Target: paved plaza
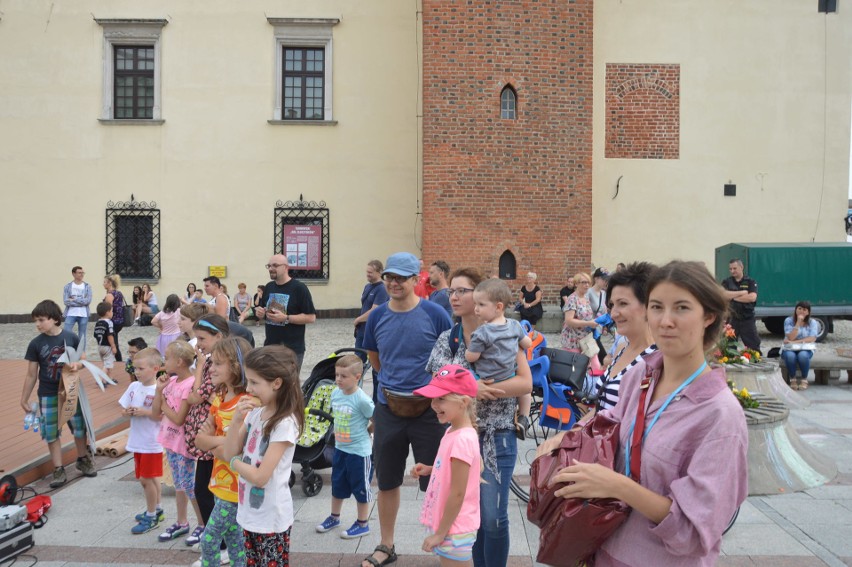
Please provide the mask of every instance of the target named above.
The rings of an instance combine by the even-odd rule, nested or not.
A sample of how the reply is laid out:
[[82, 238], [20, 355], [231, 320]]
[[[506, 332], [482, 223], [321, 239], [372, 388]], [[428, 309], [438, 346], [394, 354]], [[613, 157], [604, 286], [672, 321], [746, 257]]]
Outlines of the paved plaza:
[[[725, 536], [719, 565], [727, 567], [751, 565], [782, 566], [852, 565], [852, 539], [847, 534], [852, 516], [852, 389], [845, 374], [825, 387], [813, 385], [801, 394], [812, 401], [808, 408], [791, 410], [790, 420], [800, 434], [813, 448], [835, 459], [840, 473], [830, 484], [798, 493], [748, 498], [733, 529]], [[51, 494], [54, 503], [46, 526], [35, 532], [36, 546], [31, 552], [41, 567], [120, 565], [130, 567], [154, 565], [190, 565], [199, 555], [180, 540], [166, 544], [156, 542], [158, 530], [138, 537], [130, 534], [134, 514], [144, 507], [143, 493], [133, 475], [133, 461], [126, 456], [115, 459], [97, 456], [98, 478], [78, 478], [73, 466], [68, 468], [72, 482]], [[292, 561], [293, 566], [353, 566], [379, 542], [377, 512], [374, 508], [369, 522], [374, 533], [360, 540], [341, 540], [336, 532], [317, 534], [313, 529], [330, 511], [329, 471], [322, 471], [326, 484], [318, 496], [305, 498], [298, 483], [293, 490], [296, 519], [292, 532]], [[396, 543], [400, 567], [438, 565], [437, 559], [419, 551], [425, 533], [417, 521], [422, 496], [409, 479], [403, 488]], [[314, 364], [334, 350], [353, 344], [351, 322], [325, 319], [308, 328], [308, 350], [302, 378], [306, 378]], [[512, 566], [534, 566], [539, 531], [526, 521], [524, 504], [512, 497], [510, 512]], [[35, 333], [32, 325], [1, 325], [0, 359], [21, 358], [27, 342]], [[131, 327], [121, 333], [122, 342], [141, 335], [154, 344], [156, 329]], [[842, 321], [839, 335], [829, 339], [826, 349], [848, 341], [849, 323]], [[525, 471], [525, 461], [534, 453], [534, 443], [526, 441], [520, 451], [518, 471]], [[350, 501], [343, 507], [343, 524], [354, 520], [355, 504]], [[174, 520], [174, 504], [171, 496], [163, 497], [168, 523]], [[259, 345], [263, 342], [263, 327], [252, 327]], [[46, 480], [35, 483], [36, 490], [47, 491]], [[20, 390], [20, 381], [11, 385], [15, 397]], [[17, 414], [6, 426], [19, 427]], [[24, 558], [15, 565], [31, 564]], [[369, 391], [373, 385], [368, 380], [364, 387]], [[547, 338], [558, 345], [557, 336]]]

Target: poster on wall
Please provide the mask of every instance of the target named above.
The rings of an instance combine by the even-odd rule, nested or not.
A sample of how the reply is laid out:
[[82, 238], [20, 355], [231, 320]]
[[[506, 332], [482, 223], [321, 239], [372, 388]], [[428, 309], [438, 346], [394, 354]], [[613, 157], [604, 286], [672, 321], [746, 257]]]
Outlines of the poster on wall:
[[322, 225], [284, 225], [283, 229], [284, 243], [284, 251], [291, 269], [308, 270], [320, 270], [322, 266], [321, 260], [322, 238]]

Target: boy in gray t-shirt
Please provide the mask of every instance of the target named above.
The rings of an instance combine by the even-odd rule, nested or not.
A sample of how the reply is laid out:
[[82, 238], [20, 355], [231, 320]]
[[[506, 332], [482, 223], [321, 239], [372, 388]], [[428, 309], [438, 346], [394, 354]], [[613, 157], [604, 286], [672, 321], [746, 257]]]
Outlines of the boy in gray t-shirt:
[[[474, 368], [479, 379], [489, 379], [498, 382], [511, 378], [517, 371], [517, 356], [519, 349], [529, 349], [532, 345], [532, 341], [517, 321], [505, 318], [505, 308], [512, 299], [511, 291], [504, 281], [496, 279], [488, 279], [478, 284], [474, 292], [475, 313], [482, 323], [473, 333], [464, 357]], [[531, 394], [526, 394], [518, 398], [518, 420], [522, 430], [528, 425], [531, 402]]]

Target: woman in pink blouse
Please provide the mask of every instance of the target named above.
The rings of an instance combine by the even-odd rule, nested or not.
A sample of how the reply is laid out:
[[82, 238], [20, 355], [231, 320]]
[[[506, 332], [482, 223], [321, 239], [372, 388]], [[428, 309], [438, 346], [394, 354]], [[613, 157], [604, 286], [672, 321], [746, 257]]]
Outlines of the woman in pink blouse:
[[[659, 351], [648, 356], [623, 377], [619, 405], [600, 413], [620, 422], [620, 447], [614, 472], [596, 464], [575, 464], [561, 470], [551, 479], [556, 483], [570, 483], [555, 493], [566, 498], [619, 498], [634, 509], [623, 525], [604, 543], [595, 556], [596, 567], [653, 565], [659, 567], [682, 565], [715, 566], [720, 550], [722, 534], [734, 513], [747, 496], [747, 429], [741, 406], [728, 388], [724, 368], [708, 368], [704, 352], [717, 341], [728, 306], [719, 286], [702, 263], [676, 261], [656, 270], [648, 281], [648, 324]], [[645, 436], [632, 434], [637, 422]]]

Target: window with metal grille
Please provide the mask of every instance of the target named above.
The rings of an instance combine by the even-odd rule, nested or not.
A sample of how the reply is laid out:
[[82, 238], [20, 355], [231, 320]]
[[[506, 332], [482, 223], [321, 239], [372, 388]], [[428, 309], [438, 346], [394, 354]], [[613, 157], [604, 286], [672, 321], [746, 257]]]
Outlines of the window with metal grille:
[[517, 96], [513, 88], [507, 85], [501, 92], [501, 119], [516, 119]]
[[156, 208], [156, 203], [139, 202], [132, 200], [128, 202], [108, 203], [106, 213], [106, 274], [116, 273], [124, 278], [134, 280], [158, 280], [160, 276], [160, 210]]
[[292, 277], [300, 279], [327, 282], [330, 276], [330, 265], [329, 210], [324, 201], [316, 202], [304, 202], [300, 194], [300, 201], [277, 201], [275, 211], [274, 248], [275, 254], [283, 254], [287, 257]]
[[321, 48], [304, 48], [284, 46], [283, 91], [282, 120], [323, 120], [325, 63], [324, 59], [325, 51]]
[[116, 46], [114, 48], [114, 119], [152, 119], [154, 106], [154, 81], [155, 55], [153, 46]]

